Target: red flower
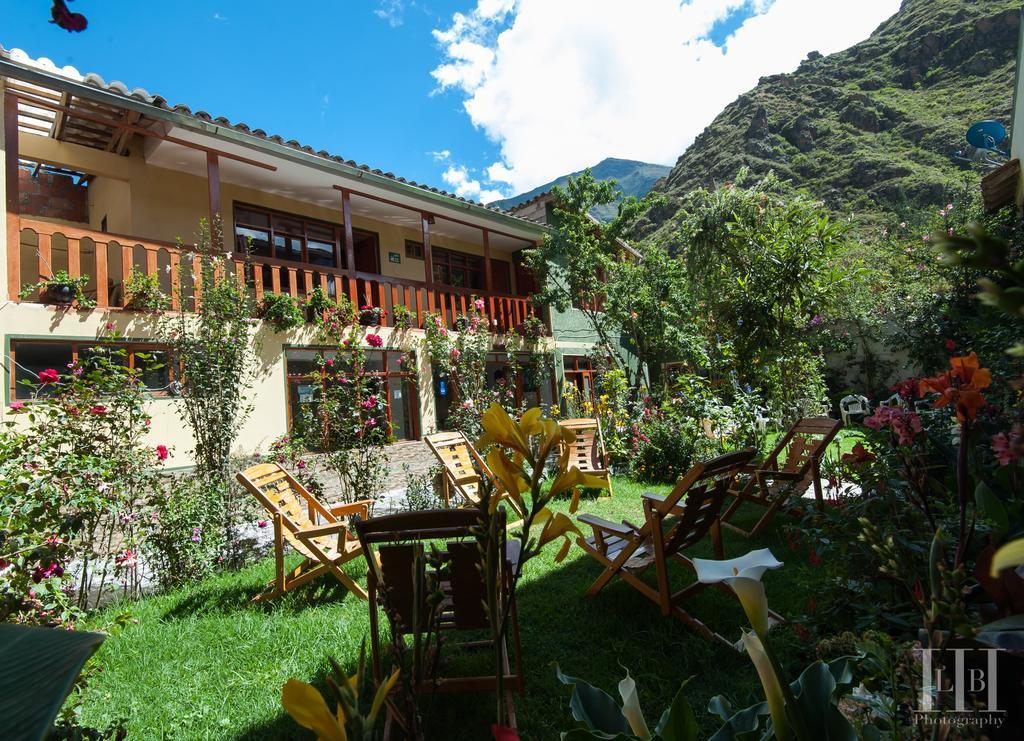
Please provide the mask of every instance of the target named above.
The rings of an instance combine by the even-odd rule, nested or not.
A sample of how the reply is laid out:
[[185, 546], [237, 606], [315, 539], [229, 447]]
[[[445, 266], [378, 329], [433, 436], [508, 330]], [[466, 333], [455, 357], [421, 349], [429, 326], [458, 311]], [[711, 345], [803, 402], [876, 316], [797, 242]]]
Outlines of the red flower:
[[167, 446], [163, 444], [156, 445], [156, 452], [158, 457], [160, 461], [164, 461], [168, 459], [169, 453]]
[[945, 339], [945, 346], [946, 350], [951, 352], [956, 349], [956, 343], [951, 339]]
[[55, 369], [49, 368], [40, 372], [38, 376], [40, 382], [44, 384], [57, 383], [59, 379], [59, 374]]
[[11, 410], [15, 411], [23, 409], [25, 407], [25, 403], [21, 401], [15, 401], [11, 402], [9, 406]]
[[368, 334], [365, 339], [368, 345], [372, 347], [378, 348], [383, 345], [383, 339], [379, 335], [375, 334]]
[[849, 463], [853, 465], [859, 465], [876, 459], [876, 456], [865, 448], [862, 443], [857, 443], [850, 452], [842, 455], [841, 460], [845, 463]]
[[813, 566], [818, 566], [821, 562], [821, 558], [812, 548], [808, 553], [808, 559], [809, 563]]
[[87, 18], [81, 13], [74, 13], [69, 10], [66, 5], [66, 0], [52, 0], [51, 13], [51, 22], [57, 25], [68, 32], [79, 32], [83, 31], [87, 28], [88, 24]]
[[799, 639], [805, 642], [810, 640], [811, 636], [810, 632], [802, 625], [797, 623], [793, 627], [795, 633]]
[[1019, 428], [1015, 428], [1009, 435], [1003, 432], [993, 436], [991, 440], [991, 448], [998, 461], [1001, 466], [1006, 466], [1011, 464], [1020, 459], [1021, 455], [1024, 450], [1024, 440], [1021, 435]]
[[939, 397], [934, 403], [934, 408], [941, 408], [953, 404], [958, 420], [962, 422], [974, 419], [978, 410], [987, 403], [981, 392], [991, 384], [991, 377], [987, 368], [981, 368], [976, 352], [972, 352], [967, 356], [954, 357], [950, 359], [951, 370], [932, 378], [928, 378], [920, 380], [920, 392], [922, 396], [930, 392], [938, 393]]
[[102, 415], [106, 414], [108, 410], [106, 406], [102, 405], [95, 405], [90, 408], [90, 413], [94, 415]]
[[496, 724], [492, 724], [491, 730], [495, 741], [519, 741], [520, 738], [516, 730]]
[[268, 522], [264, 520], [260, 520], [257, 522], [257, 526], [262, 529], [267, 527], [268, 523]]

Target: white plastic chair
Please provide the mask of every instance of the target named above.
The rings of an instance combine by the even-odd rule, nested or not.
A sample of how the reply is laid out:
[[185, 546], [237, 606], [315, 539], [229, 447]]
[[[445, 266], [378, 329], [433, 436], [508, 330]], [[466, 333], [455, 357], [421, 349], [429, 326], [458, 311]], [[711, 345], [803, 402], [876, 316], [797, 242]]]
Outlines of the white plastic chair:
[[899, 394], [895, 393], [887, 399], [879, 402], [878, 407], [888, 407], [901, 408], [905, 407], [905, 403], [902, 397]]
[[851, 416], [865, 416], [870, 414], [871, 409], [867, 398], [861, 395], [849, 395], [840, 399], [840, 415], [844, 425], [849, 425]]

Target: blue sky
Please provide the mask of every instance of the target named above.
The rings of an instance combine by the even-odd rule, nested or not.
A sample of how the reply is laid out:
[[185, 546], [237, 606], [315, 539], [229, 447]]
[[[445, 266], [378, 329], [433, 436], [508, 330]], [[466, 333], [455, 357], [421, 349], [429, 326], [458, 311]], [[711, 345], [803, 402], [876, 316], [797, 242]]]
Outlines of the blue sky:
[[[49, 0], [0, 0], [0, 44], [89, 72], [231, 119], [410, 178], [485, 200], [518, 192], [611, 155], [671, 163], [721, 107], [766, 74], [792, 68], [811, 48], [828, 52], [859, 40], [893, 10], [899, 0], [862, 0], [859, 14], [870, 18], [840, 33], [805, 34], [793, 50], [760, 56], [753, 66], [742, 53], [760, 48], [759, 37], [778, 34], [769, 28], [751, 36], [746, 30], [811, 0], [645, 0], [637, 4], [605, 0], [349, 0], [283, 3], [271, 0], [168, 1], [74, 0], [68, 7], [87, 16], [91, 25], [84, 33], [70, 34], [49, 23]], [[664, 61], [665, 98], [679, 96], [670, 84], [694, 85], [692, 92], [702, 103], [682, 111], [648, 91], [649, 68]], [[674, 125], [651, 128], [649, 121], [674, 117]], [[816, 0], [811, 5], [848, 5], [840, 0]]]

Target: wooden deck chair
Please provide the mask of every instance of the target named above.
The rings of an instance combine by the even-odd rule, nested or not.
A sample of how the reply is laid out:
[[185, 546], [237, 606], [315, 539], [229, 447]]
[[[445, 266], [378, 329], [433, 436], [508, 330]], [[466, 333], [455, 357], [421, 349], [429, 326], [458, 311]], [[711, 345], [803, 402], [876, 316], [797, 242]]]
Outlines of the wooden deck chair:
[[[466, 505], [477, 507], [481, 501], [480, 486], [485, 476], [499, 492], [504, 490], [498, 480], [492, 473], [483, 458], [462, 432], [452, 432], [439, 432], [425, 437], [424, 441], [443, 466], [443, 480], [442, 497], [446, 507], [450, 507], [453, 493], [461, 498]], [[520, 518], [524, 517], [517, 504], [510, 499], [505, 499]]]
[[[685, 610], [682, 603], [709, 586], [729, 590], [725, 585], [696, 582], [676, 592], [671, 591], [669, 581], [669, 561], [675, 559], [693, 571], [693, 562], [683, 552], [710, 534], [715, 558], [723, 558], [718, 516], [738, 471], [753, 459], [754, 449], [725, 454], [705, 463], [698, 463], [679, 479], [671, 493], [663, 497], [646, 492], [642, 497], [645, 520], [641, 526], [625, 522], [620, 525], [589, 514], [578, 515], [577, 521], [592, 527], [592, 537], [580, 537], [577, 542], [585, 551], [604, 566], [604, 570], [587, 591], [587, 595], [596, 595], [615, 577], [620, 578], [659, 606], [663, 615], [676, 617], [698, 634], [735, 650], [736, 646]], [[655, 586], [641, 578], [641, 573], [653, 565], [656, 572]]]
[[[466, 508], [400, 513], [357, 522], [356, 529], [369, 565], [368, 590], [370, 597], [370, 631], [372, 668], [378, 684], [385, 679], [382, 657], [392, 655], [391, 644], [383, 645], [377, 606], [381, 606], [388, 622], [390, 640], [402, 640], [417, 629], [426, 630], [422, 616], [429, 613], [423, 594], [419, 605], [415, 605], [414, 569], [427, 567], [416, 555], [427, 552], [430, 543], [435, 546], [432, 568], [442, 595], [435, 627], [449, 635], [460, 632], [489, 630], [489, 622], [485, 605], [486, 591], [479, 548], [471, 530], [480, 523], [476, 509]], [[504, 685], [511, 719], [514, 725], [513, 691], [523, 691], [523, 676], [517, 609], [510, 589], [512, 569], [518, 557], [518, 541], [499, 544], [499, 552], [506, 553], [503, 572], [501, 600], [509, 607], [511, 636], [514, 647], [514, 671], [505, 637], [501, 642]], [[415, 689], [417, 693], [496, 691], [497, 682], [493, 673], [477, 676], [431, 676], [420, 681]], [[492, 640], [471, 640], [457, 643], [447, 639], [443, 645], [468, 649], [493, 648]], [[401, 723], [401, 714], [389, 698], [389, 719]], [[427, 660], [435, 667], [440, 665], [440, 656]], [[504, 526], [496, 530], [504, 535]]]
[[[236, 479], [260, 501], [273, 521], [276, 575], [268, 590], [255, 597], [254, 602], [274, 598], [314, 579], [330, 573], [350, 591], [364, 600], [368, 594], [339, 567], [360, 556], [363, 550], [358, 540], [349, 535], [350, 519], [353, 515], [366, 520], [371, 502], [367, 500], [334, 507], [324, 505], [277, 463], [260, 463], [238, 473]], [[284, 561], [284, 545], [285, 541], [305, 559], [296, 569], [286, 573]]]
[[575, 441], [568, 444], [570, 449], [569, 466], [576, 467], [582, 472], [605, 479], [609, 496], [613, 495], [612, 484], [609, 467], [609, 461], [599, 420], [594, 418], [561, 419], [558, 426], [573, 430], [576, 435]]
[[[825, 417], [799, 419], [781, 439], [763, 462], [746, 468], [742, 473], [749, 474], [749, 478], [740, 486], [731, 492], [735, 498], [722, 516], [722, 521], [727, 527], [748, 537], [757, 536], [766, 528], [779, 510], [793, 494], [800, 496], [812, 484], [819, 507], [823, 505], [820, 464], [826, 450], [842, 426], [841, 421]], [[743, 502], [752, 502], [768, 509], [749, 532], [729, 522]]]

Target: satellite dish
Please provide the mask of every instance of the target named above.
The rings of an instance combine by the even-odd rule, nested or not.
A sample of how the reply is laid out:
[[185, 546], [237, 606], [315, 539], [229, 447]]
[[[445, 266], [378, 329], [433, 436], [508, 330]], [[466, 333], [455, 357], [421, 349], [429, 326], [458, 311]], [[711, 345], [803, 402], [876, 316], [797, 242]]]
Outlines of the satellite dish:
[[1005, 140], [1007, 132], [1005, 126], [998, 121], [986, 120], [973, 124], [966, 133], [967, 142], [977, 149], [984, 149], [1003, 153], [998, 146]]

